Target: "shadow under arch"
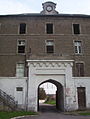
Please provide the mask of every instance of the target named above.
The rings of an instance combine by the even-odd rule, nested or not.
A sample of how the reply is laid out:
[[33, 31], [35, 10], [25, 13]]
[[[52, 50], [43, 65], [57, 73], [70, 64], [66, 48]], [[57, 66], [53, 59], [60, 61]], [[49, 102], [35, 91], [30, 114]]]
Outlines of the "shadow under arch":
[[56, 109], [62, 111], [64, 111], [64, 89], [62, 85], [62, 84], [55, 80], [50, 79], [48, 80], [47, 80], [39, 84], [38, 89], [38, 112], [39, 110], [39, 89], [40, 85], [44, 84], [45, 83], [49, 82], [53, 84], [57, 87], [56, 96]]

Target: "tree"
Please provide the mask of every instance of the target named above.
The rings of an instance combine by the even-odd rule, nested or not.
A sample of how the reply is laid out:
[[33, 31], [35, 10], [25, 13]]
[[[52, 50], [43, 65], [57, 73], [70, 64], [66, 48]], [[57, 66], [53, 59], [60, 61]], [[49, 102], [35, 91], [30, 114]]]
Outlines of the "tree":
[[44, 99], [46, 98], [46, 93], [44, 89], [45, 88], [39, 88], [39, 99], [43, 100]]

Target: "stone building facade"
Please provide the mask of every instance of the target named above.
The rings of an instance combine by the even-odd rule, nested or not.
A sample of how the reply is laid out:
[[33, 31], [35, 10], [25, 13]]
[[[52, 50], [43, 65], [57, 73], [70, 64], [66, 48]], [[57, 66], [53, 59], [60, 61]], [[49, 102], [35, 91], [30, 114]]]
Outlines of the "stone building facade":
[[90, 108], [90, 101], [89, 97], [90, 87], [89, 85], [90, 81], [90, 15], [82, 15], [60, 14], [55, 10], [56, 4], [52, 2], [46, 2], [41, 5], [43, 5], [43, 9], [40, 13], [36, 14], [29, 14], [7, 15], [0, 15], [0, 88], [10, 95], [14, 96], [16, 101], [21, 104], [23, 108], [28, 108], [29, 110], [33, 110], [38, 111], [38, 100], [37, 102], [38, 95], [37, 90], [40, 85], [45, 82], [50, 82], [56, 85], [58, 90], [56, 94], [57, 98], [56, 100], [62, 99], [61, 103], [57, 101], [57, 105], [61, 105], [57, 108], [64, 111], [75, 110], [81, 108]]

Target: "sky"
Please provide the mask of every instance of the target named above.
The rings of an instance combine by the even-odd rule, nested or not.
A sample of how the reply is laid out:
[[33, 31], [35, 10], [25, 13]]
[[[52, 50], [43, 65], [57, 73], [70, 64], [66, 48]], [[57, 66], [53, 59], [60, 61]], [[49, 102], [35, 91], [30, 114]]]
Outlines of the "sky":
[[[41, 10], [42, 12], [42, 3], [46, 2], [47, 1], [49, 0], [0, 0], [0, 15], [9, 14], [14, 14], [29, 13], [40, 13]], [[59, 13], [68, 14], [86, 14], [90, 15], [90, 0], [50, 0], [53, 2], [57, 4], [56, 9]]]
[[56, 94], [57, 87], [53, 84], [48, 82], [43, 84], [39, 87], [41, 88], [45, 88], [44, 89], [47, 95], [48, 94]]

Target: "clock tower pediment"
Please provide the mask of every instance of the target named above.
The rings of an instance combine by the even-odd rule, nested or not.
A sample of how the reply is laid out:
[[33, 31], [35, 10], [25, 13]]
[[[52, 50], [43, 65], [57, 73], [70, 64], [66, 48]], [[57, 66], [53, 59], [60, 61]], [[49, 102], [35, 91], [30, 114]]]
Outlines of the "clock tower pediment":
[[54, 9], [56, 8], [56, 4], [52, 2], [46, 2], [42, 4], [43, 8], [43, 11], [41, 11], [41, 14], [45, 14], [50, 15], [58, 14], [58, 12]]

